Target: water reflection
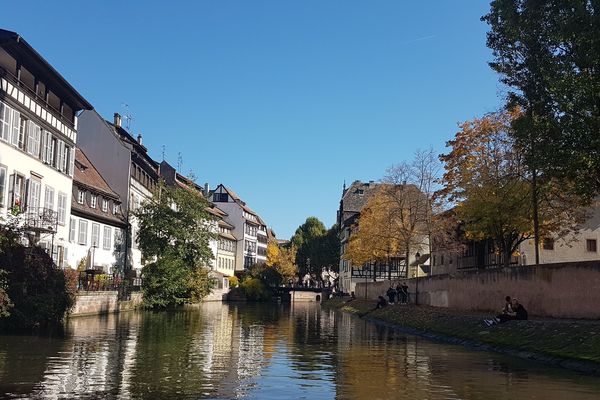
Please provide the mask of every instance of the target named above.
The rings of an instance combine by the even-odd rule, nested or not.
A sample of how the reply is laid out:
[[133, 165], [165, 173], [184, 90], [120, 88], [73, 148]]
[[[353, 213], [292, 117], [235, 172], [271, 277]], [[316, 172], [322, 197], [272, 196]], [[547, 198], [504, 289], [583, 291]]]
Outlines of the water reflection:
[[459, 347], [436, 344], [363, 321], [347, 314], [321, 309], [313, 304], [297, 304], [293, 307], [277, 305], [244, 305], [209, 303], [197, 308], [171, 313], [138, 313], [71, 319], [63, 337], [0, 336], [0, 398], [105, 398], [109, 399], [228, 398], [279, 399], [284, 398], [337, 399], [397, 399], [408, 398], [445, 399], [597, 399], [600, 387], [597, 379], [482, 352], [468, 351]]

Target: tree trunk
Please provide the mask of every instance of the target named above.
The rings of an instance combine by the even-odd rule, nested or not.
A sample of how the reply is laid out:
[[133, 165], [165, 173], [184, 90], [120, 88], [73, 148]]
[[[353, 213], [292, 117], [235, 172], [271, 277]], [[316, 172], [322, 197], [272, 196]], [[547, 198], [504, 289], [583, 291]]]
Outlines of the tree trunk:
[[533, 214], [534, 236], [534, 243], [535, 251], [534, 249], [535, 257], [535, 264], [538, 265], [540, 261], [539, 258], [539, 220], [538, 199], [537, 176], [537, 170], [534, 168], [532, 172], [532, 198]]

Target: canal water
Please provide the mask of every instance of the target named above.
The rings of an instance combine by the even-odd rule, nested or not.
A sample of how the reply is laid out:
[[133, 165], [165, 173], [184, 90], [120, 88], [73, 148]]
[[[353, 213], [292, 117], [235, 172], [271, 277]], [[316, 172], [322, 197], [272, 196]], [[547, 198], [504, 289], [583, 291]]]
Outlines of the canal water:
[[0, 398], [83, 399], [340, 399], [600, 399], [600, 379], [486, 352], [468, 350], [458, 346], [435, 343], [361, 320], [351, 315], [310, 304], [283, 305], [207, 303], [198, 308], [166, 313], [136, 312], [98, 317], [74, 318], [68, 322], [65, 333], [58, 337], [0, 336]]

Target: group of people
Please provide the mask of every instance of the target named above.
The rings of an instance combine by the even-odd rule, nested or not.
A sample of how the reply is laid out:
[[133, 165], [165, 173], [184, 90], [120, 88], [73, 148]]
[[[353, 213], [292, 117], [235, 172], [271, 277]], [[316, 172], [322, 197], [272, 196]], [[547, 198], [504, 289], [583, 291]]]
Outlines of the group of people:
[[485, 319], [484, 322], [487, 326], [491, 326], [497, 324], [503, 323], [512, 320], [528, 320], [528, 314], [526, 310], [522, 304], [515, 298], [511, 298], [510, 296], [506, 296], [505, 300], [505, 304], [500, 314], [490, 319]]
[[389, 287], [386, 293], [388, 300], [385, 299], [384, 296], [378, 296], [378, 301], [376, 305], [376, 309], [382, 308], [388, 305], [388, 303], [392, 305], [396, 303], [396, 299], [398, 304], [408, 304], [408, 287], [405, 282], [401, 284], [399, 283], [395, 289], [393, 286]]
[[397, 297], [398, 303], [402, 304], [406, 304], [408, 301], [408, 286], [404, 283], [399, 283], [395, 289], [393, 286], [390, 286], [386, 293], [390, 304], [394, 304]]

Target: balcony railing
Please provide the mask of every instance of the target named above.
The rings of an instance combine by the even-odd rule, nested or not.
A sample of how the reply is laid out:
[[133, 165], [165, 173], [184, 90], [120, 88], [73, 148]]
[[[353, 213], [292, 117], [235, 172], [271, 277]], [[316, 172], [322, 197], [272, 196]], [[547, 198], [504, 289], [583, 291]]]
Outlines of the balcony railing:
[[78, 291], [86, 292], [109, 291], [120, 291], [134, 292], [140, 290], [142, 283], [142, 278], [138, 278], [126, 279], [122, 277], [103, 274], [97, 274], [90, 271], [94, 270], [87, 270], [80, 273], [78, 284]]
[[33, 231], [52, 233], [56, 233], [58, 225], [58, 214], [57, 212], [47, 208], [28, 208], [24, 215], [25, 223], [24, 221], [25, 229]]

